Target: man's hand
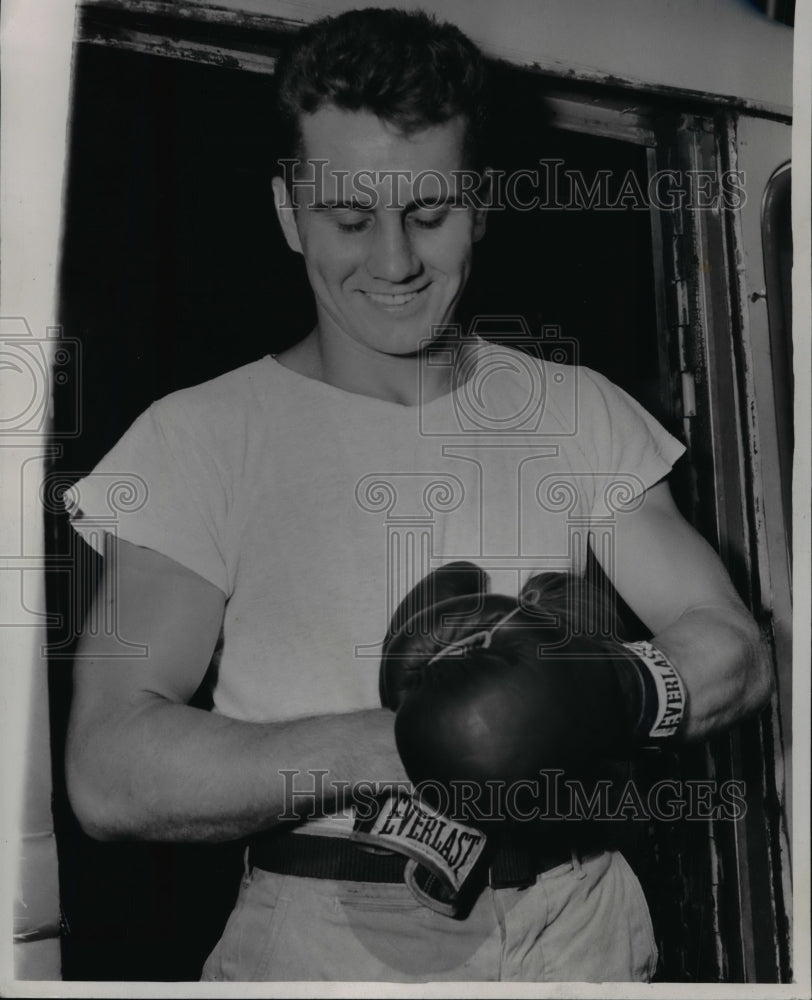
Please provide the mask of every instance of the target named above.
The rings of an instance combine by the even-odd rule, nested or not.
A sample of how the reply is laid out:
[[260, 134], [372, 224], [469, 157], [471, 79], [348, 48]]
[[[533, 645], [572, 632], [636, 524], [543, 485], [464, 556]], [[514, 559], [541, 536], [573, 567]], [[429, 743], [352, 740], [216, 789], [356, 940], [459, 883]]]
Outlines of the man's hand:
[[407, 780], [394, 744], [394, 719], [391, 711], [380, 709], [269, 724], [236, 721], [186, 705], [202, 680], [218, 638], [226, 599], [216, 587], [173, 561], [150, 550], [119, 541], [116, 545], [116, 587], [101, 585], [97, 599], [110, 601], [108, 611], [126, 639], [148, 645], [147, 657], [117, 659], [104, 636], [84, 636], [78, 647], [66, 755], [68, 787], [73, 808], [86, 831], [99, 839], [224, 840], [235, 838], [275, 825], [283, 813], [291, 814], [284, 771], [301, 773], [297, 786], [314, 786], [307, 772], [326, 770], [322, 795], [297, 803], [303, 812], [330, 812], [342, 806], [346, 791], [361, 782]]
[[687, 706], [681, 734], [686, 740], [700, 740], [734, 724], [763, 707], [769, 699], [773, 686], [772, 662], [758, 627], [736, 592], [720, 559], [706, 541], [679, 515], [666, 481], [649, 488], [639, 509], [619, 514], [616, 521], [613, 582], [619, 593], [654, 634], [653, 644], [663, 651], [679, 672], [687, 691]]

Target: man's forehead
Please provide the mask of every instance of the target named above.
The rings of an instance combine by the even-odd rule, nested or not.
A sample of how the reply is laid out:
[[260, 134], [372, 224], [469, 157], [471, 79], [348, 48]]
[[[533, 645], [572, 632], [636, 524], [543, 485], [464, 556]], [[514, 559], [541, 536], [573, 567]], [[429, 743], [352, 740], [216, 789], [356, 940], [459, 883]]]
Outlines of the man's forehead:
[[367, 111], [346, 111], [331, 105], [301, 118], [302, 156], [295, 170], [296, 181], [310, 184], [318, 201], [325, 202], [355, 200], [371, 199], [373, 190], [380, 196], [387, 191], [407, 200], [430, 200], [448, 196], [456, 185], [456, 175], [463, 170], [466, 121], [460, 117], [405, 134], [394, 125]]

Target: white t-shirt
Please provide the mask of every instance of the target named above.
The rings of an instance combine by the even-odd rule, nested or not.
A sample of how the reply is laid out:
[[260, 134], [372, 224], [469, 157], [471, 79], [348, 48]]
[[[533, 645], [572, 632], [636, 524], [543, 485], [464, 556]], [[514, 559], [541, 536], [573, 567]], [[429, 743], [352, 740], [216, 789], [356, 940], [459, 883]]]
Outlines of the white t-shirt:
[[220, 663], [213, 694], [215, 711], [242, 720], [273, 721], [377, 707], [380, 646], [391, 614], [410, 588], [431, 569], [455, 559], [473, 560], [490, 572], [492, 591], [515, 594], [533, 571], [583, 569], [587, 530], [598, 534], [603, 551], [625, 506], [641, 503], [644, 490], [665, 476], [684, 448], [629, 396], [589, 369], [546, 363], [501, 346], [480, 342], [470, 379], [452, 393], [424, 405], [406, 406], [350, 393], [293, 372], [269, 356], [206, 383], [165, 397], [144, 412], [93, 472], [70, 489], [67, 498], [75, 528], [98, 549], [103, 530], [172, 558], [219, 587], [227, 597]]

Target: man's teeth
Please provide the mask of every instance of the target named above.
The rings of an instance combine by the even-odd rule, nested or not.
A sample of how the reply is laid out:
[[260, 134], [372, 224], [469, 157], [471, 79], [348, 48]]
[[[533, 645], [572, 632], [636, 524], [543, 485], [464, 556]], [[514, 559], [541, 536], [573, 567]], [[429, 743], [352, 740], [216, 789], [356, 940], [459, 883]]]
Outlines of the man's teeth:
[[407, 293], [387, 294], [367, 292], [368, 297], [374, 301], [383, 305], [394, 306], [404, 305], [412, 300], [417, 296], [418, 291]]

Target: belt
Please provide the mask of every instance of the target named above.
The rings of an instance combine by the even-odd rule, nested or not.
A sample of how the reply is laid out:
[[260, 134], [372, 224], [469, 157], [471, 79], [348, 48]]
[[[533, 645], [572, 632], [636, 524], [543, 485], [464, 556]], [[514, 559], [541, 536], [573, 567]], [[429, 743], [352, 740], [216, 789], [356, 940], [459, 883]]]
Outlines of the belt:
[[[252, 838], [249, 844], [249, 864], [264, 871], [298, 877], [377, 883], [398, 883], [404, 881], [404, 873], [408, 859], [397, 853], [374, 853], [343, 837], [283, 833], [262, 835]], [[572, 851], [561, 848], [546, 854], [521, 843], [513, 843], [507, 840], [497, 846], [489, 867], [488, 884], [493, 888], [523, 887], [533, 883], [537, 875], [572, 860]]]

